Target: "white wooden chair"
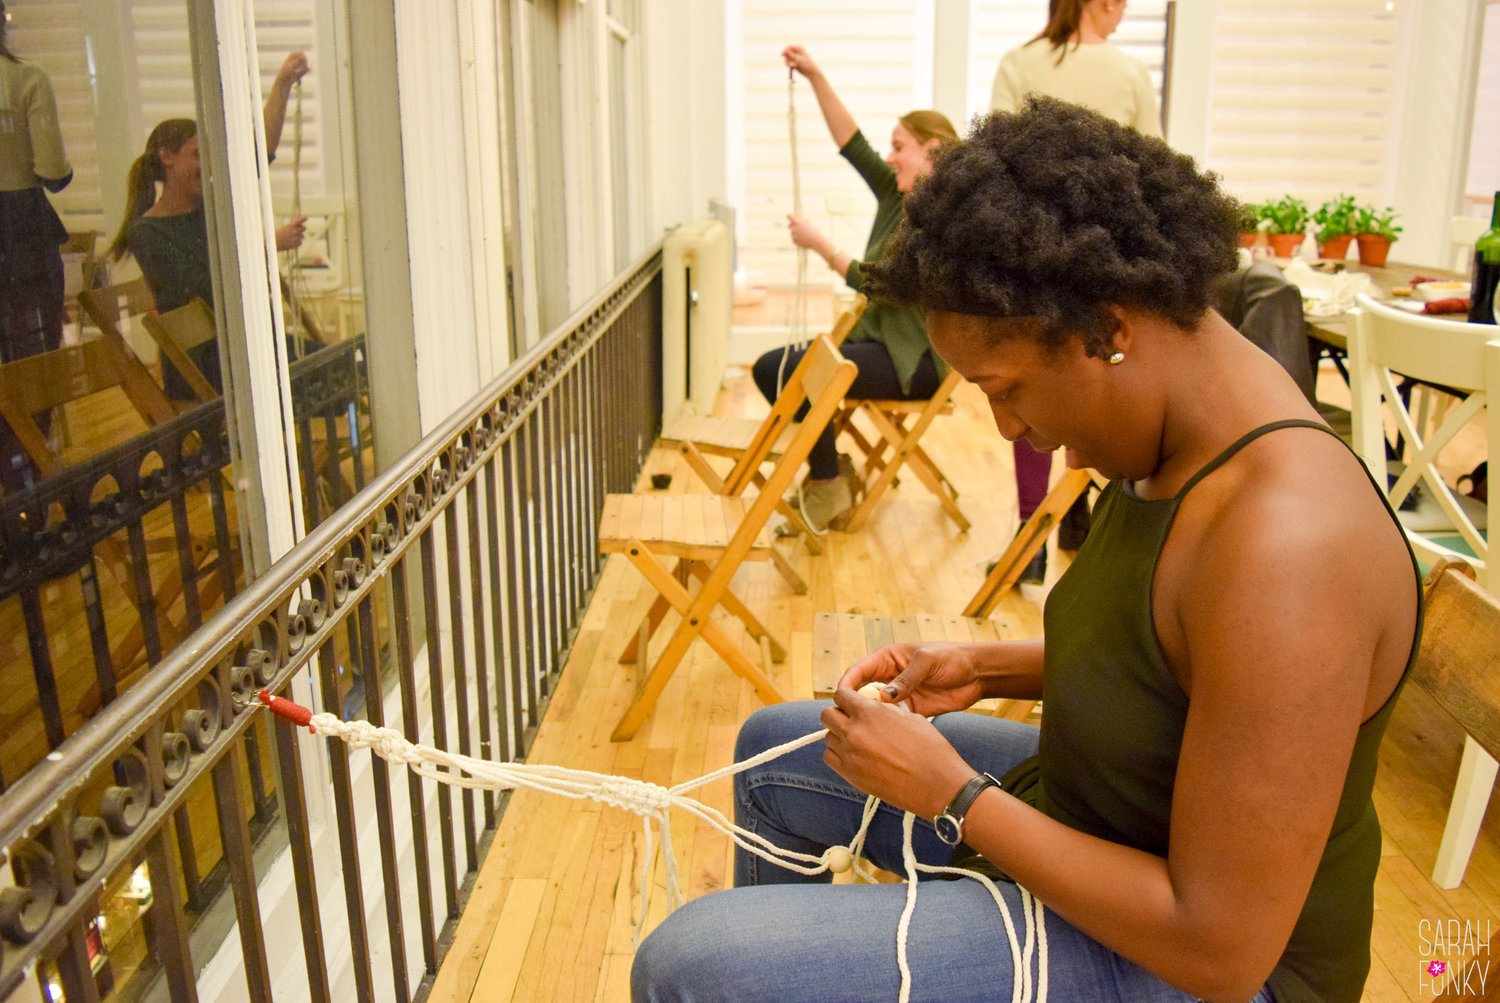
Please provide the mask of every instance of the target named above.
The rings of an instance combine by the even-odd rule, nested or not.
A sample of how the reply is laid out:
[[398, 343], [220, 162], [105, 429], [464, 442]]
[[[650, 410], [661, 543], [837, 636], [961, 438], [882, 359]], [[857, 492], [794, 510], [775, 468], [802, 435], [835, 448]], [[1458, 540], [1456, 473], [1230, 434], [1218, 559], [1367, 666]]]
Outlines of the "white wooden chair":
[[1453, 270], [1463, 273], [1470, 273], [1475, 243], [1487, 228], [1487, 222], [1480, 217], [1462, 216], [1452, 216], [1448, 226], [1448, 240], [1453, 258]]
[[[1491, 495], [1486, 504], [1460, 494], [1444, 480], [1439, 465], [1460, 431], [1476, 419], [1484, 422], [1487, 458], [1493, 470], [1500, 455], [1500, 412], [1489, 406], [1489, 395], [1500, 387], [1500, 328], [1416, 315], [1361, 295], [1349, 341], [1353, 434], [1356, 449], [1382, 485], [1388, 483], [1386, 421], [1389, 417], [1406, 450], [1387, 494], [1419, 559], [1430, 565], [1442, 560], [1466, 562], [1475, 568], [1480, 584], [1493, 592], [1498, 579], [1488, 558], [1487, 528], [1500, 514], [1500, 500]], [[1497, 763], [1472, 738], [1468, 742], [1432, 880], [1442, 887], [1457, 887], [1467, 862], [1497, 773]], [[1464, 396], [1429, 433], [1399, 394], [1400, 375], [1447, 387]], [[1399, 505], [1416, 491], [1417, 504], [1402, 512]]]

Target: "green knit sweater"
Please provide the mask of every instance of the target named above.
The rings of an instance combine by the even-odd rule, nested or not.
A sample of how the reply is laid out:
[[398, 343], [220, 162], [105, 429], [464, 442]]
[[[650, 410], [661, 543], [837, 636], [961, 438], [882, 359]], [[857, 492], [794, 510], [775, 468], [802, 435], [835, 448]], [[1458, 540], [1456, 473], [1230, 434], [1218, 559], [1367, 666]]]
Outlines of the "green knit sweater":
[[[910, 393], [911, 380], [924, 354], [930, 350], [923, 313], [920, 308], [899, 306], [872, 301], [847, 340], [877, 342], [885, 346], [891, 357], [903, 392]], [[863, 260], [878, 260], [886, 243], [904, 216], [903, 194], [897, 189], [895, 174], [861, 133], [857, 131], [839, 152], [862, 177], [877, 199], [877, 208]], [[857, 292], [863, 292], [865, 283], [861, 260], [850, 260], [845, 282]], [[934, 354], [939, 377], [946, 375], [947, 366]]]

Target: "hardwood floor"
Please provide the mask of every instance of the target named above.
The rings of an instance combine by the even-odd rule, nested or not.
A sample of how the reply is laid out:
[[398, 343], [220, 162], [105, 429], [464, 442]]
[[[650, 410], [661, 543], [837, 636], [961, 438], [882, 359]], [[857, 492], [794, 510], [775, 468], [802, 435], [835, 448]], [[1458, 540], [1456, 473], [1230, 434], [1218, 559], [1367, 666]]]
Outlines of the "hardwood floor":
[[[627, 1000], [643, 845], [640, 819], [621, 810], [520, 791], [509, 804], [430, 998], [436, 1001]], [[770, 671], [774, 683], [791, 698], [810, 696], [811, 621], [816, 612], [957, 613], [982, 578], [985, 560], [1006, 545], [1016, 525], [1010, 448], [997, 434], [974, 387], [960, 386], [957, 413], [937, 422], [923, 442], [960, 489], [959, 501], [976, 528], [959, 535], [921, 484], [911, 477], [887, 498], [860, 534], [829, 534], [823, 557], [794, 556], [810, 587], [807, 596], [793, 596], [768, 562], [744, 567], [733, 587], [788, 645], [789, 657]], [[633, 741], [615, 744], [608, 737], [632, 693], [636, 670], [615, 660], [653, 596], [637, 573], [617, 556], [608, 563], [529, 760], [620, 774], [670, 785], [729, 764], [738, 723], [759, 705], [752, 692], [704, 644], [696, 644], [664, 692], [660, 705]], [[1487, 824], [1462, 888], [1443, 892], [1428, 880], [1461, 750], [1462, 733], [1414, 687], [1403, 695], [1382, 750], [1376, 800], [1386, 837], [1377, 885], [1372, 969], [1364, 998], [1374, 1001], [1430, 1000], [1437, 989], [1425, 966], [1433, 960], [1459, 961], [1459, 951], [1440, 951], [1433, 934], [1453, 922], [1476, 924], [1482, 948], [1470, 950], [1463, 960], [1487, 964], [1489, 935], [1500, 922], [1500, 827]], [[680, 811], [673, 816], [673, 839], [685, 894], [690, 898], [723, 888], [729, 883], [731, 846], [727, 839]], [[1040, 607], [1014, 591], [995, 615], [1006, 637], [1025, 638], [1041, 633]], [[742, 374], [720, 396], [724, 413], [760, 415], [765, 408]], [[671, 472], [673, 491], [696, 490], [696, 480], [676, 458], [658, 450], [645, 473]], [[730, 783], [725, 779], [697, 793], [703, 802], [730, 814]], [[666, 895], [659, 861], [647, 932], [665, 915]], [[753, 658], [758, 656], [736, 620], [720, 622]], [[1054, 554], [1049, 580], [1063, 570]]]

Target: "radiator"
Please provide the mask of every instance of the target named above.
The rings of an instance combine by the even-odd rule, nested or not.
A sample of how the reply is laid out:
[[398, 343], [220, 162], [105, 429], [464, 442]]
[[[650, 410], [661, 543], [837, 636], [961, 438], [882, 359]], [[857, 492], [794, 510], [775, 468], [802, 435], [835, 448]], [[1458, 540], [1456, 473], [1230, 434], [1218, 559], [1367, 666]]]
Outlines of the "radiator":
[[710, 414], [725, 374], [732, 307], [732, 244], [729, 229], [719, 220], [703, 219], [681, 224], [665, 239], [663, 256], [663, 368], [662, 391], [664, 425], [685, 413]]

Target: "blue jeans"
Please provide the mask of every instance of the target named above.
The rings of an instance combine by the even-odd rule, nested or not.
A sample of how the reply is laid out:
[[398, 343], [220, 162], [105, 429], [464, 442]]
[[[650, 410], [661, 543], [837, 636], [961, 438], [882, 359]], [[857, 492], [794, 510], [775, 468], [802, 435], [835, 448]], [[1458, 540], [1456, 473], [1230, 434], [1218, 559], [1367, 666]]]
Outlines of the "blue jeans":
[[[896, 1000], [900, 987], [895, 934], [907, 891], [903, 884], [830, 886], [828, 875], [807, 878], [736, 849], [735, 889], [700, 897], [672, 913], [639, 947], [632, 973], [632, 999], [657, 1003], [680, 1000], [851, 1001]], [[923, 880], [908, 935], [913, 1000], [989, 1000], [1010, 998], [1014, 972], [1008, 936], [993, 899], [977, 880]], [[849, 841], [858, 827], [865, 798], [822, 763], [823, 744], [816, 743], [735, 776], [736, 822], [782, 847], [812, 853]], [[1190, 1001], [1194, 999], [1097, 943], [1047, 910], [1049, 997], [1059, 1001]], [[998, 776], [1037, 750], [1037, 728], [1006, 720], [959, 712], [934, 719], [939, 729], [971, 766]], [[826, 701], [773, 705], [754, 714], [741, 729], [735, 757], [740, 760], [820, 728], [818, 717]], [[865, 855], [879, 867], [901, 874], [901, 813], [883, 804], [867, 835]], [[920, 862], [947, 865], [953, 854], [925, 819], [916, 819], [913, 848]], [[1025, 939], [1019, 889], [999, 883], [1019, 938]], [[1268, 989], [1254, 1003], [1270, 1003]]]

